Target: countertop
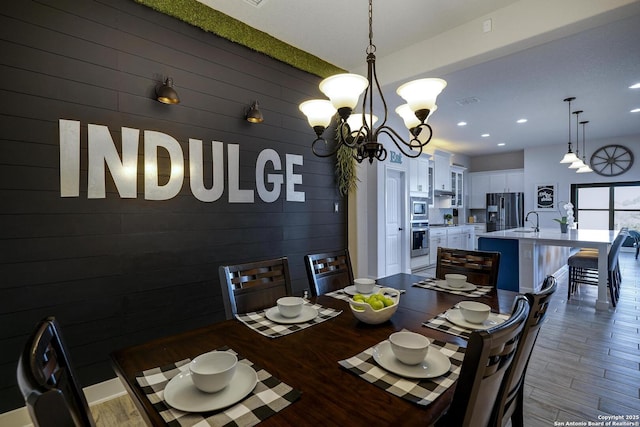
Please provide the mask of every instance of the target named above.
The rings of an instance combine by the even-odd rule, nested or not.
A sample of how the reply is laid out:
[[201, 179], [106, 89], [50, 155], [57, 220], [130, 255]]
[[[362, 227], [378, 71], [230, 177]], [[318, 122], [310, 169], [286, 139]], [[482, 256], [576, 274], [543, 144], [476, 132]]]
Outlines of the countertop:
[[539, 232], [535, 232], [530, 228], [518, 228], [516, 229], [504, 230], [477, 234], [478, 237], [483, 237], [505, 239], [526, 240], [569, 243], [574, 242], [578, 244], [583, 243], [589, 243], [593, 244], [604, 243], [611, 243], [617, 235], [620, 230], [600, 230], [578, 229], [571, 229], [566, 233], [561, 233], [559, 228], [542, 228]]

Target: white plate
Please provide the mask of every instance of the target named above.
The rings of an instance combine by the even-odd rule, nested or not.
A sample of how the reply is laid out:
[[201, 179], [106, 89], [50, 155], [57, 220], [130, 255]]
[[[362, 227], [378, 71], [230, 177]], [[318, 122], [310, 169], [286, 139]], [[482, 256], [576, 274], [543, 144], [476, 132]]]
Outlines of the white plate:
[[303, 305], [300, 315], [290, 318], [282, 316], [279, 311], [277, 307], [272, 307], [266, 311], [265, 316], [270, 320], [277, 323], [284, 324], [291, 324], [302, 323], [310, 321], [316, 318], [318, 314], [318, 312], [315, 308], [308, 305]]
[[239, 362], [237, 365], [236, 371], [229, 385], [219, 392], [209, 393], [203, 392], [196, 388], [192, 381], [190, 371], [180, 373], [171, 379], [166, 386], [164, 392], [164, 398], [167, 404], [176, 409], [187, 412], [203, 412], [212, 411], [228, 407], [238, 402], [248, 395], [255, 387], [257, 383], [257, 375], [254, 369], [246, 364]]
[[432, 378], [440, 376], [448, 372], [451, 366], [449, 358], [433, 346], [429, 348], [424, 361], [416, 365], [408, 365], [401, 362], [394, 355], [389, 341], [385, 340], [377, 345], [374, 349], [373, 354], [374, 360], [383, 368], [402, 377], [421, 379]]
[[437, 286], [444, 289], [458, 291], [468, 291], [475, 290], [476, 286], [470, 283], [466, 282], [465, 283], [462, 287], [452, 287], [448, 285], [446, 280], [436, 280], [435, 282], [436, 286]]
[[[344, 288], [343, 291], [348, 294], [348, 295], [353, 296], [359, 293], [356, 289], [355, 285], [351, 285]], [[377, 293], [382, 287], [378, 285], [375, 285], [372, 293], [361, 293], [359, 294], [366, 295], [370, 295], [373, 293]]]
[[486, 329], [502, 323], [506, 320], [500, 317], [495, 313], [490, 313], [489, 318], [482, 323], [472, 323], [465, 320], [462, 315], [458, 308], [453, 308], [448, 310], [445, 314], [445, 318], [450, 322], [458, 326], [474, 330], [482, 330]]

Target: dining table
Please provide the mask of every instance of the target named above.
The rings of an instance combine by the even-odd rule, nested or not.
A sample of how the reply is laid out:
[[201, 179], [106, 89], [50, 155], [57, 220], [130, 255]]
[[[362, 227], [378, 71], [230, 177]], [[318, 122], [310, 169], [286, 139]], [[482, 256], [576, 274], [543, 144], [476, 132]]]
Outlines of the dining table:
[[[408, 330], [424, 335], [434, 342], [447, 343], [464, 351], [467, 342], [464, 336], [425, 326], [425, 322], [452, 308], [460, 301], [471, 298], [465, 295], [417, 286], [426, 277], [410, 274], [400, 273], [377, 279], [377, 285], [401, 290], [396, 311], [388, 321], [376, 325], [363, 323], [354, 317], [347, 298], [338, 298], [329, 294], [308, 298], [310, 303], [335, 310], [340, 314], [306, 328], [275, 338], [261, 334], [236, 318], [222, 321], [113, 351], [110, 356], [113, 368], [147, 424], [155, 426], [167, 425], [158, 408], [158, 402], [152, 402], [139, 380], [142, 372], [193, 358], [205, 352], [229, 348], [261, 368], [299, 393], [299, 397], [289, 405], [261, 420], [261, 426], [323, 426], [430, 425], [446, 412], [454, 394], [455, 382], [425, 406], [398, 396], [371, 381], [366, 381], [339, 363], [381, 343], [394, 332]], [[509, 314], [517, 293], [493, 288], [483, 294], [474, 296], [474, 300], [490, 305], [493, 312]]]

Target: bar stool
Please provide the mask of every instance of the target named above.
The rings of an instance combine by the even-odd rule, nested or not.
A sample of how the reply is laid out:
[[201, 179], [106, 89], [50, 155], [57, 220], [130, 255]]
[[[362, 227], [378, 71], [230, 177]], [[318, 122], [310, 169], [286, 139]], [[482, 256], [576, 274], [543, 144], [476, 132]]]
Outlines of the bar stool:
[[[568, 301], [572, 294], [576, 291], [579, 284], [598, 285], [598, 250], [580, 250], [577, 254], [570, 256], [568, 260], [569, 270], [568, 290], [567, 299]], [[627, 235], [626, 231], [621, 231], [614, 241], [608, 253], [607, 284], [610, 294], [612, 304], [615, 308], [619, 297], [621, 278], [618, 262], [618, 257], [621, 246]]]

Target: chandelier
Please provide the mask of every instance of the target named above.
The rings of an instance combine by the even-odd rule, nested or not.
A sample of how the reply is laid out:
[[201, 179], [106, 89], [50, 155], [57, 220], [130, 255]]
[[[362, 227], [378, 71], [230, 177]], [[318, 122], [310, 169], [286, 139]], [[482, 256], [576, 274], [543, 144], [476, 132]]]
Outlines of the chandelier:
[[[432, 128], [426, 123], [428, 118], [436, 109], [436, 99], [446, 85], [446, 81], [436, 78], [428, 78], [420, 79], [403, 84], [396, 91], [407, 102], [395, 110], [401, 117], [409, 131], [409, 138], [408, 142], [393, 129], [387, 125], [387, 106], [376, 74], [375, 57], [376, 47], [373, 43], [372, 18], [372, 0], [369, 0], [369, 45], [366, 50], [367, 78], [356, 74], [339, 74], [325, 78], [318, 87], [330, 100], [311, 100], [301, 103], [299, 108], [306, 116], [317, 137], [312, 144], [312, 152], [319, 157], [329, 157], [336, 153], [341, 146], [346, 146], [352, 149], [352, 155], [359, 163], [367, 158], [371, 164], [375, 158], [381, 162], [387, 158], [387, 151], [378, 139], [385, 134], [405, 156], [414, 158], [419, 156], [432, 137]], [[322, 136], [337, 111], [338, 118], [336, 134], [331, 150], [328, 142]], [[378, 119], [373, 113], [373, 99], [375, 89], [383, 105], [384, 113], [380, 126], [374, 127]], [[363, 92], [362, 113], [352, 114]]]
[[589, 166], [586, 160], [585, 134], [585, 125], [590, 122], [588, 121], [582, 121], [578, 123], [582, 125], [582, 132], [583, 152], [582, 150], [583, 158], [583, 166], [582, 166], [576, 170], [576, 173], [584, 173], [593, 172], [592, 168]]

